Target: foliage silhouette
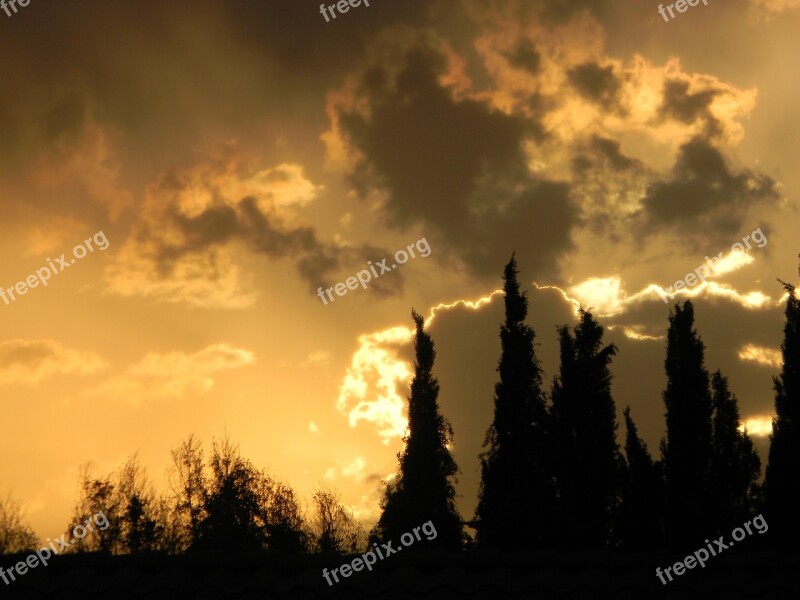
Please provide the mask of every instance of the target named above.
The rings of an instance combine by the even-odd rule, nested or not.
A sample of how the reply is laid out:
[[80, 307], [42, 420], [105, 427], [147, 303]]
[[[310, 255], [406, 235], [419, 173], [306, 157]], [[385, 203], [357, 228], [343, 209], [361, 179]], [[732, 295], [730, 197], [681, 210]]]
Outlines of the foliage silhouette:
[[542, 386], [541, 368], [534, 354], [534, 331], [524, 323], [527, 313], [527, 295], [520, 292], [514, 255], [504, 269], [505, 320], [500, 333], [502, 349], [498, 369], [500, 380], [495, 386], [494, 419], [487, 432], [481, 459], [481, 480], [475, 522], [477, 533], [476, 540], [479, 547], [511, 550], [546, 546], [552, 542], [555, 495], [549, 458], [549, 446], [545, 426], [547, 411]]
[[617, 534], [621, 549], [627, 551], [653, 550], [663, 546], [664, 538], [663, 523], [664, 501], [664, 486], [662, 465], [660, 461], [653, 461], [645, 443], [638, 435], [637, 429], [630, 412], [630, 407], [626, 407], [623, 412], [627, 430], [625, 448], [627, 467], [622, 492], [622, 502]]
[[684, 549], [696, 546], [698, 533], [707, 530], [713, 521], [709, 492], [709, 471], [712, 437], [712, 407], [708, 373], [704, 366], [704, 346], [694, 327], [694, 310], [691, 301], [687, 300], [682, 307], [676, 303], [674, 311], [670, 311], [665, 365], [668, 385], [663, 393], [666, 410], [667, 438], [661, 442], [666, 481], [666, 530], [668, 547], [675, 549]]
[[24, 516], [20, 506], [9, 493], [6, 497], [0, 499], [0, 555], [13, 554], [33, 550], [39, 543], [38, 538], [31, 527], [24, 520]]
[[616, 439], [616, 409], [611, 393], [611, 376], [609, 365], [617, 350], [613, 344], [602, 347], [603, 329], [586, 310], [580, 309], [579, 323], [572, 334], [567, 326], [559, 327], [561, 365], [559, 375], [553, 381], [551, 415], [551, 432], [554, 449], [552, 454], [558, 497], [558, 517], [559, 539], [566, 547], [576, 550], [604, 549], [612, 544], [612, 524], [618, 512], [624, 465]]
[[315, 517], [311, 524], [313, 542], [311, 547], [314, 551], [326, 554], [353, 554], [366, 549], [367, 545], [367, 537], [363, 527], [346, 507], [342, 505], [339, 493], [327, 487], [322, 487], [313, 494], [313, 501], [315, 508]]
[[800, 534], [800, 482], [797, 477], [800, 472], [800, 301], [797, 297], [795, 287], [789, 283], [781, 282], [788, 295], [785, 313], [784, 338], [781, 346], [782, 354], [782, 372], [772, 380], [775, 397], [775, 413], [765, 480], [765, 495], [766, 509], [775, 544], [782, 549], [795, 548]]
[[453, 438], [452, 426], [440, 413], [437, 401], [440, 386], [432, 373], [436, 353], [430, 335], [424, 331], [424, 319], [412, 309], [412, 314], [416, 327], [415, 350], [416, 358], [408, 411], [408, 433], [405, 438], [405, 449], [398, 454], [399, 472], [394, 481], [387, 485], [382, 503], [382, 514], [372, 533], [372, 539], [395, 539], [428, 521], [432, 521], [438, 533], [437, 537], [426, 545], [457, 549], [463, 547], [464, 539], [462, 520], [455, 505], [455, 490], [453, 484], [458, 468], [448, 448]]
[[710, 468], [710, 501], [714, 509], [715, 535], [727, 535], [731, 530], [752, 517], [756, 494], [756, 481], [761, 469], [761, 463], [748, 434], [739, 431], [740, 422], [738, 404], [735, 396], [729, 391], [727, 378], [718, 370], [712, 375], [713, 435]]

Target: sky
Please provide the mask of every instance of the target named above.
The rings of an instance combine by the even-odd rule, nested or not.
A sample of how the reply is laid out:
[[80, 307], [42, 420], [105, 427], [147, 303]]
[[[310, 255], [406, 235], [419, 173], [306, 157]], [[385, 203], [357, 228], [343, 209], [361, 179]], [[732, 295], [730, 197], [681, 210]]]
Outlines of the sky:
[[[0, 306], [0, 493], [12, 492], [40, 537], [62, 533], [73, 510], [81, 468], [104, 476], [137, 452], [153, 483], [163, 489], [171, 450], [192, 433], [206, 444], [227, 434], [254, 463], [294, 487], [306, 503], [320, 485], [334, 486], [359, 518], [376, 518], [382, 482], [395, 474], [405, 426], [404, 410], [413, 368], [412, 307], [425, 316], [435, 344], [440, 408], [453, 425], [461, 514], [470, 520], [476, 501], [481, 446], [492, 415], [503, 305], [501, 273], [514, 252], [548, 392], [558, 370], [557, 325], [575, 324], [578, 306], [592, 310], [619, 351], [612, 364], [617, 412], [628, 406], [653, 454], [664, 434], [665, 338], [670, 306], [691, 297], [709, 371], [726, 373], [765, 464], [783, 324], [783, 281], [797, 283], [800, 172], [796, 167], [800, 74], [789, 58], [800, 54], [800, 0], [708, 0], [667, 21], [650, 0], [373, 0], [326, 20], [318, 3], [305, 0], [211, 0], [33, 2], [0, 19], [0, 280], [5, 296]], [[663, 292], [707, 262], [706, 256], [720, 259], [709, 275], [663, 302]], [[378, 275], [363, 286], [348, 280], [371, 266]], [[416, 255], [399, 264], [409, 245]]]

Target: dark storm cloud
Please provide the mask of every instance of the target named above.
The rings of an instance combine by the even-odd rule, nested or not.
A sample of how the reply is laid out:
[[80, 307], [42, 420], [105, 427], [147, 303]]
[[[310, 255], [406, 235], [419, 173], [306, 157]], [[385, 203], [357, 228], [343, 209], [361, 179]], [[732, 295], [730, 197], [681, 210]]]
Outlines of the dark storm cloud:
[[521, 39], [513, 53], [508, 54], [509, 61], [513, 66], [525, 69], [534, 75], [539, 72], [541, 64], [541, 56], [532, 43], [526, 39]]
[[[1, 168], [12, 166], [10, 161], [43, 138], [31, 139], [32, 125], [41, 122], [40, 108], [69, 89], [92, 99], [98, 120], [126, 135], [131, 158], [183, 153], [183, 141], [192, 140], [216, 125], [230, 136], [246, 132], [254, 119], [263, 118], [265, 112], [297, 111], [299, 105], [322, 108], [325, 94], [362, 55], [375, 31], [389, 24], [423, 25], [436, 2], [417, 0], [375, 3], [352, 11], [327, 24], [319, 12], [319, 3], [311, 0], [244, 0], [231, 4], [208, 0], [174, 0], [170, 2], [132, 3], [126, 0], [75, 0], [69, 3], [33, 3], [13, 19], [4, 18], [0, 42], [0, 105], [0, 148]], [[44, 126], [46, 140], [68, 133], [78, 125], [83, 111], [75, 94], [51, 109]]]
[[619, 141], [597, 135], [593, 135], [587, 144], [573, 159], [573, 169], [579, 173], [598, 168], [605, 168], [617, 171], [624, 171], [630, 169], [643, 167], [641, 162], [625, 155], [621, 150], [621, 145]]
[[86, 123], [88, 110], [85, 99], [80, 93], [71, 93], [56, 102], [46, 113], [42, 119], [43, 138], [49, 142], [55, 142], [64, 139], [73, 139], [81, 133]]
[[525, 10], [535, 10], [538, 14], [539, 18], [549, 23], [556, 24], [564, 23], [581, 11], [586, 11], [599, 18], [603, 17], [608, 12], [609, 0], [544, 0], [534, 3], [523, 0], [519, 5]]
[[741, 230], [743, 217], [754, 203], [775, 202], [778, 198], [776, 183], [768, 176], [745, 169], [735, 170], [729, 166], [723, 154], [708, 140], [696, 137], [681, 147], [670, 179], [651, 184], [643, 200], [647, 229], [668, 226], [704, 235], [706, 239], [710, 236], [716, 241], [725, 242]]
[[[236, 241], [244, 242], [253, 252], [277, 259], [292, 257], [295, 261], [298, 272], [313, 291], [323, 284], [335, 283], [340, 277], [332, 275], [347, 269], [365, 268], [368, 260], [379, 260], [389, 255], [388, 250], [370, 245], [355, 247], [341, 247], [319, 241], [313, 227], [306, 225], [291, 226], [260, 208], [255, 197], [243, 197], [235, 206], [219, 202], [192, 216], [183, 215], [175, 206], [170, 206], [159, 220], [161, 226], [166, 225], [171, 232], [179, 234], [166, 236], [151, 235], [147, 227], [139, 228], [138, 242], [149, 242], [149, 254], [161, 279], [168, 279], [173, 276], [176, 262], [191, 255]], [[398, 295], [403, 292], [404, 275], [400, 272], [376, 281], [370, 286], [380, 295]], [[168, 185], [174, 190], [175, 181]]]
[[417, 42], [405, 52], [395, 77], [388, 68], [374, 67], [365, 71], [360, 87], [361, 94], [367, 97], [371, 110], [368, 118], [357, 112], [343, 112], [340, 121], [346, 136], [366, 158], [352, 176], [362, 190], [371, 182], [391, 192], [386, 210], [389, 223], [400, 229], [418, 223], [433, 226], [474, 271], [483, 275], [493, 273], [514, 247], [538, 273], [552, 271], [556, 257], [570, 247], [569, 231], [575, 219], [575, 211], [569, 201], [569, 191], [567, 185], [539, 180], [528, 172], [521, 146], [530, 125], [522, 118], [495, 111], [482, 102], [470, 99], [457, 100], [438, 82], [446, 67], [444, 55], [429, 43]]
[[689, 83], [682, 79], [665, 80], [660, 111], [661, 118], [672, 118], [686, 124], [690, 124], [698, 120], [705, 121], [709, 135], [717, 135], [720, 131], [720, 125], [710, 112], [710, 105], [717, 96], [721, 94], [721, 90], [715, 89], [706, 89], [692, 93], [689, 90]]
[[617, 96], [621, 86], [612, 66], [602, 67], [594, 62], [587, 62], [570, 69], [567, 73], [570, 82], [577, 91], [585, 98], [600, 105], [608, 111], [617, 104]]

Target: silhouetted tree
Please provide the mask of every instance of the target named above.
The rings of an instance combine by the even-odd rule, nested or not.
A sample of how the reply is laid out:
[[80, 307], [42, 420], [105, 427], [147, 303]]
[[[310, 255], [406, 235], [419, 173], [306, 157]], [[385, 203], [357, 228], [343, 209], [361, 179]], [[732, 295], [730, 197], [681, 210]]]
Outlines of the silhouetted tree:
[[[183, 464], [189, 467], [182, 480], [187, 482], [193, 479], [198, 486], [203, 481], [203, 491], [195, 490], [196, 496], [204, 498], [202, 509], [196, 512], [203, 517], [198, 524], [198, 538], [192, 549], [209, 552], [248, 551], [266, 550], [286, 554], [304, 552], [307, 548], [306, 528], [296, 494], [290, 487], [272, 479], [269, 475], [255, 468], [250, 461], [241, 457], [238, 449], [227, 437], [220, 441], [213, 441], [209, 464], [210, 477], [200, 477], [197, 468], [198, 449], [183, 455]], [[188, 501], [190, 496], [186, 494], [183, 498]]]
[[169, 480], [171, 492], [170, 502], [177, 534], [177, 546], [184, 551], [198, 543], [200, 532], [200, 524], [205, 517], [205, 507], [207, 491], [207, 485], [204, 469], [203, 451], [200, 443], [191, 435], [171, 452], [173, 463], [169, 473]]
[[481, 458], [481, 480], [475, 523], [478, 546], [513, 550], [540, 547], [550, 543], [555, 497], [552, 476], [548, 469], [548, 443], [544, 424], [547, 416], [540, 366], [534, 354], [534, 331], [524, 323], [528, 304], [526, 293], [520, 293], [514, 255], [504, 270], [505, 320], [500, 332], [502, 350], [498, 368], [500, 379], [495, 387], [494, 420], [487, 433]]
[[710, 499], [716, 524], [716, 535], [726, 534], [751, 516], [756, 482], [761, 466], [760, 460], [748, 435], [739, 431], [740, 422], [737, 398], [729, 391], [727, 378], [722, 375], [720, 371], [716, 371], [712, 377], [713, 434], [710, 475], [711, 493]]
[[[117, 491], [117, 487], [113, 476], [94, 477], [89, 474], [88, 466], [84, 466], [79, 477], [79, 496], [74, 509], [72, 518], [66, 529], [67, 540], [71, 541], [70, 552], [97, 552], [118, 554], [125, 553], [126, 547], [123, 532], [124, 509], [121, 503], [121, 498]], [[73, 537], [73, 530], [76, 525], [83, 525], [98, 513], [102, 513], [108, 522], [108, 526], [101, 532], [96, 529], [80, 539]]]
[[428, 521], [432, 521], [438, 533], [437, 537], [424, 546], [439, 546], [453, 549], [462, 547], [464, 538], [462, 521], [455, 504], [455, 490], [453, 484], [457, 471], [457, 466], [447, 446], [453, 439], [452, 427], [439, 411], [438, 403], [439, 383], [432, 373], [436, 352], [430, 335], [424, 331], [424, 319], [412, 309], [412, 316], [416, 325], [415, 351], [416, 355], [415, 372], [411, 385], [408, 413], [408, 433], [405, 437], [405, 448], [398, 456], [400, 473], [387, 487], [381, 504], [382, 513], [373, 533], [385, 540], [395, 539]]
[[[109, 476], [97, 478], [89, 476], [88, 469], [84, 468], [80, 482], [80, 494], [72, 519], [67, 528], [67, 539], [71, 540], [70, 552], [98, 551], [117, 554], [134, 553], [168, 549], [164, 541], [169, 519], [168, 513], [164, 510], [163, 501], [157, 498], [152, 485], [148, 481], [145, 469], [140, 464], [135, 454], [116, 472]], [[101, 512], [108, 524], [104, 529], [100, 530], [93, 518]], [[86, 534], [83, 538], [73, 536], [73, 529], [79, 525], [86, 529]]]
[[148, 482], [146, 474], [139, 462], [138, 456], [134, 455], [126, 464], [121, 471], [117, 490], [121, 497], [120, 505], [122, 512], [122, 536], [128, 553], [136, 553], [155, 550], [159, 548], [159, 540], [162, 533], [160, 524], [157, 519], [155, 508], [157, 501], [152, 485]]
[[623, 411], [627, 430], [625, 448], [627, 463], [625, 482], [623, 489], [618, 534], [620, 548], [627, 551], [651, 550], [660, 548], [663, 544], [663, 526], [664, 486], [662, 469], [659, 461], [654, 462], [645, 443], [638, 435], [636, 426], [630, 414], [630, 408], [626, 407]]
[[266, 532], [258, 521], [259, 515], [258, 473], [249, 461], [241, 457], [237, 449], [226, 436], [220, 443], [216, 439], [212, 443], [212, 450], [209, 462], [211, 475], [205, 498], [204, 507], [205, 517], [199, 526], [199, 538], [195, 548], [205, 551], [223, 552], [232, 551], [250, 551], [262, 549], [266, 546]]
[[323, 488], [313, 493], [313, 500], [315, 507], [315, 516], [311, 525], [313, 538], [313, 547], [315, 551], [323, 553], [354, 554], [365, 548], [366, 544], [366, 533], [360, 523], [356, 520], [351, 511], [341, 504], [339, 493], [327, 488]]
[[693, 327], [694, 313], [691, 301], [687, 300], [682, 308], [676, 304], [674, 312], [670, 310], [666, 361], [667, 387], [663, 394], [666, 410], [667, 439], [662, 441], [662, 451], [667, 485], [666, 524], [667, 543], [672, 548], [692, 547], [697, 544], [698, 535], [708, 530], [713, 521], [709, 509], [709, 465], [711, 450], [712, 429], [711, 420], [712, 410], [708, 373], [704, 366], [704, 345]]
[[595, 321], [590, 313], [581, 308], [579, 323], [572, 334], [567, 326], [560, 327], [560, 375], [554, 379], [552, 394], [551, 419], [554, 465], [558, 496], [559, 536], [562, 543], [573, 549], [605, 549], [611, 541], [613, 523], [617, 514], [624, 470], [623, 462], [616, 439], [616, 409], [611, 393], [611, 375], [609, 365], [617, 350], [613, 344], [602, 347], [603, 328]]
[[297, 494], [291, 487], [275, 480], [265, 473], [260, 473], [258, 489], [259, 518], [266, 532], [268, 551], [285, 554], [297, 554], [307, 551], [310, 542]]
[[10, 493], [4, 498], [0, 498], [0, 555], [13, 554], [28, 551], [32, 551], [38, 546], [39, 540], [31, 527], [24, 520], [24, 516], [20, 505], [14, 501]]
[[782, 344], [782, 367], [780, 375], [774, 377], [775, 405], [776, 415], [774, 421], [765, 480], [765, 497], [768, 520], [775, 544], [782, 548], [795, 548], [800, 537], [800, 443], [800, 305], [793, 285], [781, 281], [788, 295], [785, 313], [784, 338]]

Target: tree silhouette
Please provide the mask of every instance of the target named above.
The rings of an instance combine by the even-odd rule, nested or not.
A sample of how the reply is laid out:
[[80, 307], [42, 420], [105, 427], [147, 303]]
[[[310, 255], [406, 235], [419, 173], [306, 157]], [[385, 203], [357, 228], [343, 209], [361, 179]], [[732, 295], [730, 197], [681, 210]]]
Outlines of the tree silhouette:
[[[68, 538], [71, 542], [70, 552], [98, 552], [118, 554], [143, 552], [169, 549], [166, 533], [170, 519], [165, 503], [157, 497], [144, 469], [140, 464], [138, 457], [135, 453], [120, 469], [109, 476], [96, 478], [89, 475], [88, 469], [84, 468], [79, 481], [80, 495], [67, 530]], [[83, 538], [73, 537], [73, 528], [79, 525], [83, 526], [101, 512], [109, 524], [104, 530], [87, 526], [87, 534]]]
[[710, 475], [711, 491], [710, 499], [716, 521], [716, 535], [726, 534], [751, 516], [755, 483], [760, 471], [760, 460], [748, 435], [739, 431], [739, 412], [736, 397], [729, 391], [727, 378], [722, 375], [719, 370], [712, 375], [713, 435]]
[[268, 551], [285, 554], [297, 554], [307, 551], [309, 542], [307, 528], [302, 514], [299, 500], [294, 490], [289, 486], [275, 480], [265, 473], [258, 473], [258, 515], [259, 521], [266, 534]]
[[773, 379], [775, 395], [775, 413], [765, 480], [765, 502], [774, 541], [779, 548], [792, 548], [796, 546], [800, 531], [800, 483], [797, 476], [800, 471], [800, 305], [793, 285], [781, 281], [788, 295], [785, 312], [784, 339], [782, 343], [782, 372]]
[[676, 304], [674, 312], [670, 311], [665, 365], [668, 385], [663, 393], [666, 410], [667, 438], [661, 443], [667, 485], [666, 522], [667, 543], [672, 549], [696, 546], [699, 532], [707, 531], [712, 520], [709, 513], [709, 489], [708, 480], [712, 433], [711, 417], [712, 409], [708, 373], [704, 366], [704, 345], [693, 327], [694, 313], [691, 301], [687, 300], [682, 308]]
[[200, 536], [200, 524], [205, 517], [206, 490], [207, 486], [204, 470], [203, 451], [200, 442], [191, 435], [171, 452], [173, 464], [169, 472], [169, 479], [171, 494], [170, 503], [173, 515], [172, 522], [176, 524], [179, 550], [185, 550], [197, 544]]
[[481, 479], [475, 524], [478, 546], [511, 550], [543, 546], [550, 543], [554, 501], [553, 478], [548, 471], [548, 447], [544, 424], [547, 417], [540, 367], [534, 353], [534, 331], [524, 323], [527, 313], [527, 295], [520, 292], [514, 255], [504, 270], [505, 320], [500, 332], [502, 350], [498, 368], [501, 380], [495, 385], [494, 420], [487, 433], [483, 448], [489, 448], [481, 454]]
[[315, 507], [315, 517], [311, 525], [313, 533], [313, 549], [320, 553], [351, 554], [358, 552], [366, 547], [366, 534], [360, 523], [356, 520], [351, 511], [342, 505], [339, 493], [324, 487], [315, 492], [312, 497]]
[[122, 538], [129, 553], [138, 553], [157, 549], [162, 536], [161, 525], [157, 516], [156, 505], [157, 501], [152, 485], [148, 482], [146, 474], [139, 462], [138, 456], [134, 455], [123, 468], [119, 476], [118, 492], [121, 496], [120, 506], [122, 511]]
[[385, 540], [395, 539], [428, 521], [432, 521], [438, 533], [437, 537], [426, 544], [454, 549], [462, 547], [464, 540], [462, 520], [455, 505], [455, 490], [453, 484], [458, 468], [448, 448], [453, 438], [452, 426], [440, 413], [437, 401], [440, 385], [431, 372], [436, 355], [431, 337], [424, 329], [424, 319], [412, 309], [412, 316], [416, 325], [415, 354], [415, 373], [411, 385], [408, 413], [408, 433], [405, 439], [405, 449], [398, 454], [399, 470], [397, 478], [387, 486], [382, 504], [382, 514], [372, 534]]
[[626, 475], [622, 493], [622, 499], [618, 533], [621, 549], [628, 551], [651, 550], [663, 546], [663, 523], [664, 487], [662, 466], [659, 461], [654, 462], [645, 443], [638, 435], [637, 429], [630, 412], [630, 406], [623, 411], [627, 430], [625, 448], [627, 463]]
[[208, 489], [205, 495], [204, 507], [206, 516], [200, 524], [200, 534], [195, 549], [217, 552], [240, 551], [250, 551], [262, 549], [266, 546], [266, 533], [258, 522], [259, 510], [258, 473], [249, 461], [241, 457], [238, 450], [227, 437], [220, 442], [213, 440], [210, 461], [211, 476]]
[[559, 529], [561, 542], [574, 549], [603, 549], [611, 542], [612, 525], [617, 513], [623, 474], [623, 462], [616, 439], [616, 409], [611, 393], [611, 375], [609, 365], [617, 350], [613, 344], [602, 347], [603, 328], [595, 321], [590, 313], [581, 308], [579, 323], [572, 334], [567, 326], [560, 327], [560, 375], [553, 380], [551, 418], [554, 464], [558, 499]]
[[9, 493], [5, 498], [0, 498], [0, 555], [19, 553], [27, 551], [33, 551], [39, 542], [38, 538], [31, 527], [24, 520], [24, 516], [20, 506]]
[[[90, 476], [88, 466], [84, 466], [80, 475], [79, 484], [79, 497], [74, 509], [72, 518], [67, 528], [66, 533], [71, 542], [70, 551], [79, 552], [123, 553], [126, 549], [122, 531], [123, 527], [122, 521], [123, 517], [120, 498], [115, 481], [111, 476], [99, 477]], [[90, 532], [82, 539], [72, 539], [73, 528], [77, 525], [83, 524], [99, 512], [104, 514], [109, 524], [100, 536], [99, 531]]]

